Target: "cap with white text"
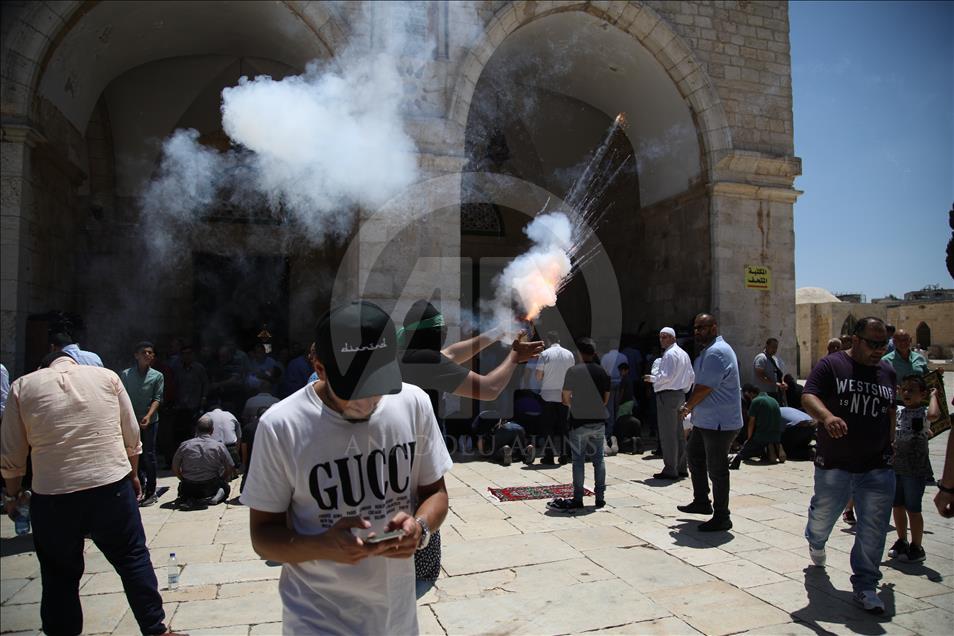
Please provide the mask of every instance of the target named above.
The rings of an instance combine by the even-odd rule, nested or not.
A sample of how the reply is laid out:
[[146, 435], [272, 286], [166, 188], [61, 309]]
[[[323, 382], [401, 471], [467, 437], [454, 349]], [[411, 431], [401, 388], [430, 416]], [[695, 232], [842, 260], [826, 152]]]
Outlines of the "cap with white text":
[[316, 354], [326, 370], [326, 377], [335, 395], [344, 400], [351, 400], [401, 392], [402, 379], [396, 358], [397, 352], [396, 329], [388, 314], [375, 304], [367, 301], [358, 301], [330, 309], [319, 321], [316, 330]]

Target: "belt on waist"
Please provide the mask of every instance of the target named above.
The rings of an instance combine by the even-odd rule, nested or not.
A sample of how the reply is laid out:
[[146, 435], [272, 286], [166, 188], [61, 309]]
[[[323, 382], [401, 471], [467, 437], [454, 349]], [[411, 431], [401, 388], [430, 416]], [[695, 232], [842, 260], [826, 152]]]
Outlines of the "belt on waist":
[[689, 390], [688, 389], [684, 390], [668, 389], [664, 389], [666, 390], [660, 390], [655, 392], [657, 393], [670, 392], [685, 393]]

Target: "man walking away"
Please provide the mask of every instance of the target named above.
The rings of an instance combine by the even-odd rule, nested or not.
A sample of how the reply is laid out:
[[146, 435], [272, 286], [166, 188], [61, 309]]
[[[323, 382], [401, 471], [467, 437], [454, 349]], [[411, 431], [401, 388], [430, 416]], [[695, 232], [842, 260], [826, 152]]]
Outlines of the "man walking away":
[[140, 450], [140, 427], [120, 378], [111, 370], [79, 364], [65, 352], [50, 353], [40, 370], [17, 379], [12, 385], [0, 437], [0, 467], [8, 493], [14, 496], [7, 504], [8, 514], [17, 506], [28, 454], [32, 459], [34, 491], [31, 502], [34, 544], [39, 562], [42, 586], [40, 614], [44, 634], [81, 634], [84, 626], [78, 586], [84, 571], [84, 535], [88, 535], [120, 575], [128, 602], [143, 634], [165, 634], [163, 605], [136, 502], [141, 488], [136, 472]]
[[802, 401], [805, 409], [818, 423], [813, 494], [805, 533], [812, 562], [822, 568], [827, 563], [825, 546], [836, 521], [850, 498], [858, 511], [854, 543], [850, 556], [851, 580], [855, 599], [867, 612], [884, 613], [884, 605], [876, 591], [895, 491], [895, 475], [891, 467], [892, 445], [896, 422], [895, 395], [897, 380], [894, 370], [882, 357], [889, 343], [884, 321], [869, 317], [860, 319], [854, 326], [851, 349], [827, 355], [818, 362], [808, 377]]
[[600, 364], [594, 341], [589, 338], [583, 338], [576, 342], [581, 362], [567, 371], [563, 389], [563, 400], [569, 409], [568, 438], [572, 454], [573, 499], [559, 498], [547, 503], [550, 509], [562, 511], [572, 511], [583, 507], [585, 457], [591, 456], [594, 470], [596, 508], [605, 507], [605, 467], [604, 463], [605, 423], [611, 386], [610, 378]]
[[159, 424], [158, 409], [163, 399], [164, 387], [164, 376], [158, 371], [151, 368], [156, 353], [151, 342], [144, 341], [137, 344], [134, 354], [136, 365], [121, 372], [121, 380], [130, 399], [141, 430], [142, 452], [140, 472], [143, 494], [140, 506], [151, 506], [157, 502], [156, 491], [157, 467], [156, 453], [157, 433]]
[[[687, 448], [688, 462], [691, 474], [694, 498], [692, 503], [676, 507], [682, 512], [700, 514], [713, 513], [713, 518], [699, 525], [698, 530], [705, 532], [729, 530], [732, 526], [729, 508], [729, 495], [730, 485], [728, 453], [733, 440], [742, 426], [741, 393], [738, 362], [733, 350], [718, 333], [718, 325], [714, 317], [708, 314], [699, 314], [694, 321], [694, 334], [697, 346], [702, 348], [694, 363], [695, 383], [692, 393], [680, 412], [683, 419], [692, 413], [692, 429]], [[708, 502], [709, 488], [707, 477], [712, 483], [713, 503]]]
[[685, 402], [687, 393], [695, 381], [695, 375], [688, 354], [677, 345], [675, 330], [670, 327], [664, 327], [659, 333], [660, 346], [663, 352], [658, 365], [654, 365], [648, 379], [652, 384], [655, 395], [659, 436], [664, 462], [663, 470], [652, 476], [657, 479], [675, 480], [688, 475], [686, 448], [686, 441], [679, 410]]

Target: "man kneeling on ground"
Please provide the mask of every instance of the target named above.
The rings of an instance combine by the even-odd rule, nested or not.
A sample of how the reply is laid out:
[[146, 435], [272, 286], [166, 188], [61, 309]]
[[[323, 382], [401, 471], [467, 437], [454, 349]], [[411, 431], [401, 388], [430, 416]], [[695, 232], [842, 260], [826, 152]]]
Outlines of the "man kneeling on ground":
[[233, 460], [225, 445], [211, 436], [214, 426], [212, 420], [207, 414], [197, 420], [196, 429], [197, 436], [182, 443], [173, 457], [172, 469], [179, 479], [178, 497], [180, 502], [201, 502], [205, 504], [215, 505], [227, 499], [230, 492], [229, 481], [234, 477], [235, 471]]
[[738, 470], [742, 461], [757, 456], [765, 463], [773, 464], [777, 461], [784, 462], [786, 457], [781, 445], [781, 439], [783, 428], [783, 423], [779, 405], [776, 399], [769, 394], [754, 385], [746, 384], [742, 389], [743, 395], [751, 401], [748, 411], [747, 434], [747, 440], [743, 446], [730, 463], [730, 469]]

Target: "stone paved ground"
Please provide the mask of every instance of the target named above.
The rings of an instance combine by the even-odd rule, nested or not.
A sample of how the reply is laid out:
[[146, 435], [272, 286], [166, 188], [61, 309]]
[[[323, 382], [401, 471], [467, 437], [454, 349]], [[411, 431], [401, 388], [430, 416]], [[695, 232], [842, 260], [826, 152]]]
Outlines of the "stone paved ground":
[[[608, 459], [608, 507], [571, 516], [547, 513], [544, 500], [498, 503], [488, 498], [487, 487], [571, 482], [570, 467], [504, 467], [484, 462], [458, 462], [447, 479], [452, 509], [443, 527], [444, 573], [435, 586], [423, 592], [417, 605], [423, 634], [515, 633], [536, 634], [591, 632], [638, 634], [844, 634], [951, 634], [954, 627], [954, 535], [951, 524], [927, 507], [936, 490], [929, 487], [925, 500], [927, 562], [919, 565], [885, 564], [881, 595], [888, 607], [887, 616], [878, 621], [851, 604], [848, 559], [853, 534], [839, 521], [829, 544], [828, 569], [809, 568], [803, 529], [811, 485], [812, 465], [800, 461], [774, 466], [747, 466], [732, 474], [733, 531], [707, 535], [694, 530], [701, 517], [679, 513], [674, 506], [690, 501], [689, 481], [669, 485], [650, 479], [662, 463], [642, 456], [620, 455]], [[181, 512], [155, 506], [141, 511], [161, 586], [167, 578], [164, 563], [172, 550], [184, 566], [178, 591], [162, 591], [171, 625], [194, 635], [280, 634], [281, 607], [277, 592], [278, 569], [258, 559], [250, 546], [246, 508], [226, 504], [203, 511]], [[0, 632], [38, 633], [40, 580], [29, 537], [13, 538], [12, 524], [4, 517], [0, 530], [3, 548], [0, 563]], [[136, 634], [136, 628], [116, 575], [95, 547], [88, 542], [81, 590], [87, 634]], [[931, 442], [934, 466], [940, 471], [946, 434]], [[160, 502], [174, 499], [171, 491]]]

